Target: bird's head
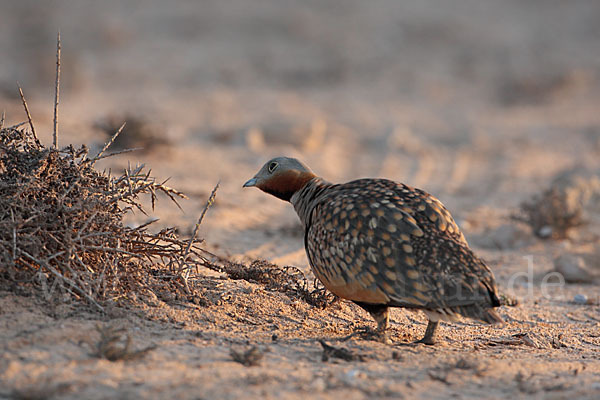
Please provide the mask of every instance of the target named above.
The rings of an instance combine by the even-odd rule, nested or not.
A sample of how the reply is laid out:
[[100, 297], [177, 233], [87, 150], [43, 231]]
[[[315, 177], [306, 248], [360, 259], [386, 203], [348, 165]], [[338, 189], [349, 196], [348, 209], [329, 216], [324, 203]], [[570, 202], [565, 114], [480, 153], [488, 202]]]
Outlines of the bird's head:
[[267, 161], [254, 177], [246, 182], [242, 187], [256, 187], [267, 193], [286, 201], [290, 201], [291, 197], [311, 180], [316, 176], [309, 168], [295, 158], [281, 157], [277, 157]]

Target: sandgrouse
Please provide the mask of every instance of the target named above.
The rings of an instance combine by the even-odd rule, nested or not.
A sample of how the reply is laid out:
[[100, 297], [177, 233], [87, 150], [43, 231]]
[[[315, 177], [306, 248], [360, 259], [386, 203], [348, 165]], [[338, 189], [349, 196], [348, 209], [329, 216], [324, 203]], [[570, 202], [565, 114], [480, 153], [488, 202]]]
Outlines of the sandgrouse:
[[386, 330], [389, 318], [388, 307], [397, 307], [423, 310], [429, 319], [424, 337], [419, 342], [432, 345], [439, 320], [455, 321], [460, 315], [486, 323], [498, 323], [503, 321], [493, 308], [500, 306], [493, 274], [486, 264], [472, 252], [459, 228], [448, 211], [439, 200], [422, 190], [384, 179], [361, 179], [342, 184], [332, 184], [315, 175], [309, 168], [294, 158], [278, 157], [267, 162], [254, 177], [245, 183], [244, 187], [256, 187], [293, 205], [304, 227], [305, 249], [313, 272], [326, 288], [341, 298], [351, 300], [371, 314], [377, 323], [377, 334], [387, 342]]

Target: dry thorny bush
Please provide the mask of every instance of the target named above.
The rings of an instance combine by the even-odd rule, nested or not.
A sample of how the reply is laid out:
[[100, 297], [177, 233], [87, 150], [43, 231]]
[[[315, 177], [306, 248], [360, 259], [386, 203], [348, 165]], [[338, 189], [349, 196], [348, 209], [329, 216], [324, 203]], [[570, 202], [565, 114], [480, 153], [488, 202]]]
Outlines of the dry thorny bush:
[[583, 223], [583, 210], [580, 205], [571, 201], [565, 192], [555, 187], [551, 187], [542, 194], [533, 198], [530, 201], [521, 203], [521, 214], [515, 216], [515, 219], [528, 223], [532, 228], [535, 234], [542, 238], [546, 238], [551, 237], [557, 239], [561, 239], [566, 238], [570, 229], [578, 226]]
[[570, 230], [587, 223], [591, 213], [598, 211], [597, 206], [600, 195], [600, 178], [597, 171], [575, 169], [560, 174], [545, 191], [535, 196], [530, 200], [522, 203], [520, 211], [512, 218], [528, 223], [536, 235], [542, 238], [564, 239], [568, 237]]
[[[138, 199], [141, 194], [151, 195], [153, 206], [158, 192], [162, 192], [175, 201], [175, 197], [185, 197], [180, 193], [157, 181], [146, 172], [143, 165], [127, 168], [121, 176], [115, 177], [96, 171], [94, 164], [103, 154], [90, 158], [86, 147], [76, 148], [69, 146], [61, 150], [49, 149], [41, 145], [34, 135], [23, 129], [12, 127], [0, 130], [0, 261], [3, 266], [2, 277], [12, 282], [35, 282], [48, 292], [58, 285], [63, 294], [82, 297], [102, 310], [101, 301], [127, 295], [130, 291], [152, 286], [151, 265], [163, 264], [174, 280], [187, 261], [182, 262], [181, 256], [188, 243], [177, 238], [170, 228], [155, 234], [147, 231], [147, 225], [134, 228], [125, 227], [122, 221], [125, 214], [133, 209], [145, 212]], [[187, 255], [199, 255], [198, 247], [192, 245]]]
[[[47, 299], [60, 293], [64, 298], [83, 299], [101, 311], [106, 301], [135, 298], [135, 293], [170, 291], [178, 298], [196, 299], [202, 289], [190, 281], [190, 273], [202, 266], [225, 274], [231, 278], [250, 281], [304, 300], [316, 306], [325, 307], [332, 298], [322, 289], [309, 290], [306, 279], [300, 271], [291, 267], [282, 268], [263, 262], [255, 262], [249, 267], [216, 257], [203, 250], [194, 239], [197, 231], [187, 241], [179, 238], [172, 227], [153, 234], [148, 230], [150, 223], [132, 229], [123, 224], [123, 217], [132, 210], [145, 212], [138, 198], [143, 194], [151, 196], [153, 208], [157, 193], [161, 192], [173, 200], [184, 195], [152, 177], [143, 165], [127, 168], [119, 177], [100, 172], [93, 168], [111, 142], [96, 157], [89, 157], [87, 148], [69, 146], [60, 150], [43, 147], [34, 134], [19, 126], [0, 129], [0, 282], [17, 290], [29, 285], [39, 289]], [[200, 224], [206, 210], [214, 199], [216, 187], [196, 227]]]

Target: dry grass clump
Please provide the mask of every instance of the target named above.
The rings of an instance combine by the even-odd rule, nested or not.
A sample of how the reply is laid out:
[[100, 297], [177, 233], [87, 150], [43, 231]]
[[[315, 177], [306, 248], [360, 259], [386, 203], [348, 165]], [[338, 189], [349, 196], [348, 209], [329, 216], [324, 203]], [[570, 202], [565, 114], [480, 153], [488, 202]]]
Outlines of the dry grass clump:
[[575, 202], [571, 200], [566, 192], [556, 187], [551, 187], [540, 195], [536, 196], [530, 200], [521, 204], [521, 210], [522, 214], [516, 218], [529, 224], [538, 237], [560, 239], [566, 238], [569, 230], [582, 224], [583, 222], [583, 208], [580, 203]]
[[208, 268], [226, 274], [228, 278], [236, 280], [242, 280], [263, 285], [266, 289], [281, 292], [286, 294], [292, 298], [298, 298], [313, 306], [324, 309], [339, 299], [338, 297], [329, 292], [315, 280], [313, 285], [315, 289], [310, 290], [307, 278], [302, 271], [295, 267], [291, 266], [287, 266], [281, 267], [263, 260], [255, 260], [248, 266], [243, 264], [231, 262], [227, 260], [220, 260], [224, 263], [220, 266], [206, 261], [203, 265]]
[[102, 311], [102, 301], [129, 296], [133, 292], [142, 291], [167, 284], [173, 292], [189, 293], [184, 274], [190, 265], [203, 262], [199, 248], [191, 242], [180, 240], [170, 228], [155, 234], [147, 231], [147, 225], [131, 228], [124, 226], [123, 217], [133, 209], [144, 212], [138, 197], [145, 194], [151, 197], [153, 206], [158, 192], [164, 193], [174, 201], [184, 195], [153, 178], [143, 166], [129, 167], [119, 176], [115, 177], [97, 171], [94, 166], [110, 143], [96, 157], [90, 158], [86, 147], [76, 148], [69, 146], [61, 150], [44, 148], [33, 133], [16, 126], [0, 129], [0, 281], [13, 286], [15, 282], [32, 285], [43, 290], [46, 297], [54, 295], [57, 287], [62, 295], [68, 298], [83, 298]]
[[105, 326], [97, 325], [96, 329], [100, 335], [99, 339], [96, 343], [87, 342], [91, 349], [91, 356], [106, 359], [110, 361], [124, 361], [138, 359], [142, 357], [150, 351], [156, 348], [156, 345], [151, 345], [139, 350], [133, 350], [131, 337], [125, 328], [108, 325]]
[[580, 71], [539, 71], [535, 75], [525, 76], [507, 76], [499, 82], [497, 93], [498, 100], [505, 106], [515, 106], [527, 104], [537, 104], [546, 103], [565, 95], [574, 90], [586, 84], [588, 78], [584, 72]]
[[521, 204], [520, 214], [514, 216], [515, 219], [528, 223], [536, 235], [542, 238], [566, 239], [570, 230], [581, 225], [586, 222], [586, 209], [597, 202], [600, 197], [600, 175], [594, 171], [584, 171], [574, 170], [565, 173], [556, 178], [550, 187], [542, 193], [535, 196], [530, 200]]
[[264, 354], [257, 346], [253, 346], [245, 351], [230, 349], [230, 354], [233, 360], [247, 367], [260, 365], [260, 363], [264, 356]]

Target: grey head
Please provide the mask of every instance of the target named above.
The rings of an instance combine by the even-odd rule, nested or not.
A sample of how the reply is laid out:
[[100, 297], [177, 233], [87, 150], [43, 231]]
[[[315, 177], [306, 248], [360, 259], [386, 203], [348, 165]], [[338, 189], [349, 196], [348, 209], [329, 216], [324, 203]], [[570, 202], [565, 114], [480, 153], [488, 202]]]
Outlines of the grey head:
[[295, 192], [299, 190], [303, 187], [316, 176], [307, 166], [295, 158], [285, 157], [276, 157], [265, 163], [255, 176], [246, 182], [242, 187], [256, 187], [263, 191], [272, 195], [285, 201], [289, 201]]

